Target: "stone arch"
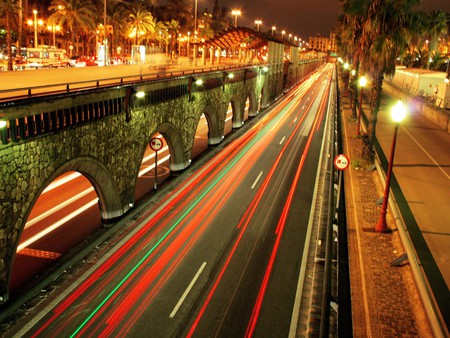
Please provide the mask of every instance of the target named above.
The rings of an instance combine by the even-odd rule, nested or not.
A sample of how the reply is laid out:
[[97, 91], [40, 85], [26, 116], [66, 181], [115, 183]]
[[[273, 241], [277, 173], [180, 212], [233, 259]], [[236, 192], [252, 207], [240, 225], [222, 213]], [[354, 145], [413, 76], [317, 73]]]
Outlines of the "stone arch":
[[45, 188], [58, 177], [67, 172], [74, 171], [81, 173], [88, 179], [94, 188], [99, 198], [100, 211], [102, 220], [109, 222], [123, 215], [124, 213], [129, 207], [124, 205], [120, 199], [120, 190], [109, 169], [102, 163], [93, 157], [83, 156], [71, 160], [67, 162], [60, 167], [47, 179], [32, 203], [33, 206], [40, 195]]
[[[208, 145], [214, 145], [219, 144], [222, 140], [223, 130], [223, 126], [221, 126], [219, 115], [218, 112], [211, 106], [209, 105], [204, 108], [202, 113], [204, 114], [207, 120], [208, 126]], [[198, 117], [197, 123], [200, 121], [201, 113]]]
[[[178, 171], [183, 170], [190, 165], [190, 158], [186, 154], [189, 152], [185, 152], [185, 144], [183, 140], [182, 136], [178, 129], [171, 123], [165, 122], [158, 126], [152, 134], [153, 136], [157, 131], [163, 136], [169, 148], [171, 158], [170, 163], [170, 171]], [[151, 136], [150, 136], [146, 144], [147, 145], [150, 140]]]
[[260, 93], [260, 97], [258, 105], [259, 106], [259, 110], [261, 110], [265, 108], [269, 105], [270, 100], [269, 95], [269, 89], [267, 83], [265, 83], [262, 88]]
[[255, 117], [258, 113], [259, 111], [257, 102], [256, 97], [256, 93], [257, 89], [255, 88], [250, 88], [248, 91], [247, 97], [249, 98], [250, 102], [249, 113], [249, 117]]
[[243, 124], [244, 112], [244, 108], [246, 97], [244, 98], [239, 98], [237, 95], [231, 99], [230, 102], [232, 106], [233, 111], [232, 128], [235, 129], [241, 128]]

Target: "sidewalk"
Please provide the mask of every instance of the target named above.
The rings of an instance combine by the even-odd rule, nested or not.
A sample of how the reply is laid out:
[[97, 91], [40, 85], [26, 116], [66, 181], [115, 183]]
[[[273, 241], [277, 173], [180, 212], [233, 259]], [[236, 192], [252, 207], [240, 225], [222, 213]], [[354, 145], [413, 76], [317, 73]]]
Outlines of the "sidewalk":
[[[414, 283], [409, 264], [405, 263], [399, 267], [392, 267], [390, 263], [404, 253], [403, 247], [390, 212], [388, 210], [387, 219], [388, 225], [393, 231], [388, 234], [375, 233], [374, 229], [379, 217], [381, 207], [375, 203], [383, 194], [384, 188], [376, 171], [356, 168], [355, 163], [361, 159], [362, 141], [356, 137], [357, 121], [351, 118], [351, 111], [348, 98], [341, 95], [343, 143], [343, 151], [350, 159], [352, 165], [345, 172], [345, 183], [349, 252], [349, 262], [352, 304], [353, 329], [354, 337], [433, 337], [432, 333]], [[369, 111], [369, 107], [363, 104], [364, 111]]]

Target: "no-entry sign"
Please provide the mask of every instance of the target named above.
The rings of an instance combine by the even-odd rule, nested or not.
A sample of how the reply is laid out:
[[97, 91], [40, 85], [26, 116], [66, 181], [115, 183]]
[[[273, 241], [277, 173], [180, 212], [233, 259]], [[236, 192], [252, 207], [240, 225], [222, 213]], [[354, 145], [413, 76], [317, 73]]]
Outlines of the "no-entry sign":
[[163, 143], [161, 139], [155, 137], [150, 140], [150, 146], [152, 150], [157, 151], [161, 150], [163, 146]]
[[344, 170], [348, 168], [349, 164], [349, 160], [347, 156], [343, 154], [338, 154], [334, 159], [334, 165], [337, 170]]

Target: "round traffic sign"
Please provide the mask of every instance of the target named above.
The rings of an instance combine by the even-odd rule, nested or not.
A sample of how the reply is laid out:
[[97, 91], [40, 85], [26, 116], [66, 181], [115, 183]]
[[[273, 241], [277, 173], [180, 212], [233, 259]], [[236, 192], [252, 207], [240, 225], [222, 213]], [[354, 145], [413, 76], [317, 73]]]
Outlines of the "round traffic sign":
[[348, 168], [350, 162], [347, 156], [343, 154], [338, 154], [334, 159], [334, 165], [337, 170], [344, 170]]
[[157, 151], [161, 150], [163, 146], [163, 143], [161, 139], [155, 137], [150, 140], [150, 146], [152, 150]]

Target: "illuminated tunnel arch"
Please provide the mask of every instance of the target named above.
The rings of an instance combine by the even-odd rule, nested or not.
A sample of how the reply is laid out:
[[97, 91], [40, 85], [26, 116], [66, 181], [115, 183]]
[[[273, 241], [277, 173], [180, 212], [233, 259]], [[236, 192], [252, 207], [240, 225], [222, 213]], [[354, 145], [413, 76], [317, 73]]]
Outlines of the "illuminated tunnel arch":
[[[30, 215], [38, 200], [46, 188], [60, 176], [68, 172], [77, 172], [83, 175], [90, 183], [93, 187], [99, 199], [99, 204], [100, 216], [104, 222], [109, 222], [114, 219], [123, 215], [126, 210], [121, 201], [118, 187], [107, 167], [99, 161], [91, 157], [78, 157], [67, 162], [58, 168], [48, 177], [37, 191], [29, 207], [23, 220], [17, 237], [14, 242], [14, 253], [18, 249], [25, 227]], [[11, 256], [11, 261], [9, 265], [9, 271], [7, 279], [7, 285], [10, 285], [14, 266], [15, 254]]]
[[105, 221], [109, 221], [114, 219], [123, 215], [126, 210], [123, 206], [123, 202], [119, 199], [120, 194], [117, 183], [114, 179], [112, 174], [106, 166], [95, 158], [86, 156], [73, 159], [67, 162], [56, 170], [47, 180], [35, 198], [32, 205], [34, 205], [45, 188], [62, 174], [73, 171], [78, 172], [87, 178], [94, 188], [99, 199], [99, 203], [101, 218]]

